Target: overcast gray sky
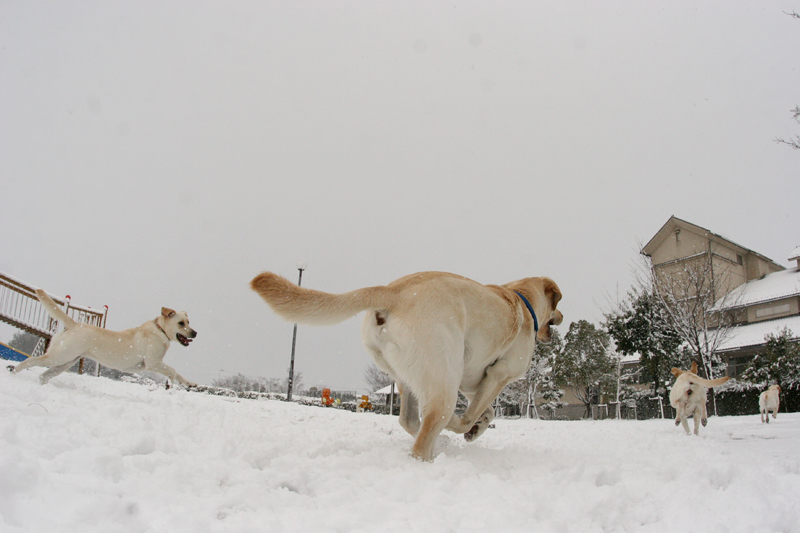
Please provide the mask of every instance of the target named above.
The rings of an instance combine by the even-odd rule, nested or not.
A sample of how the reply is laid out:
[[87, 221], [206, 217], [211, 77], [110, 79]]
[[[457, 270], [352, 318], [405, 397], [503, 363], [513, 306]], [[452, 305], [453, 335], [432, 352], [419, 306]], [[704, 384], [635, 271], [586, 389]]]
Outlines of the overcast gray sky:
[[[302, 285], [336, 293], [387, 282], [419, 270], [453, 271], [484, 283], [502, 283], [528, 276], [549, 275], [562, 287], [563, 332], [576, 319], [600, 322], [607, 295], [629, 290], [638, 241], [647, 241], [672, 214], [721, 234], [786, 266], [788, 253], [799, 243], [800, 153], [773, 140], [800, 132], [789, 111], [800, 103], [800, 22], [784, 13], [800, 10], [800, 2], [512, 2], [284, 2], [143, 2], [104, 0], [93, 2], [0, 2], [0, 170], [2, 181], [0, 270], [85, 306], [109, 306], [108, 327], [120, 330], [154, 319], [163, 305], [187, 311], [200, 336], [189, 348], [173, 345], [166, 359], [188, 378], [205, 383], [237, 371], [250, 376], [285, 377], [293, 326], [278, 319], [247, 285], [258, 272], [269, 269], [297, 280], [296, 260], [308, 261]], [[298, 328], [297, 365], [308, 385], [364, 390], [362, 371], [371, 361], [359, 342], [360, 317], [331, 328]], [[8, 341], [13, 331], [1, 329], [0, 338]]]

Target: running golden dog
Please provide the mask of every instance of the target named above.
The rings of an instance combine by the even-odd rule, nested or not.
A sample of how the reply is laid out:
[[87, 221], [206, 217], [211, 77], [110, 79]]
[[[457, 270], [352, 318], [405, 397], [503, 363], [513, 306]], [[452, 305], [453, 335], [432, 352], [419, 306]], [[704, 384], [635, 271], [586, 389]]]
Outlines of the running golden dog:
[[[527, 278], [500, 286], [484, 285], [459, 275], [437, 272], [426, 272], [409, 275], [384, 286], [370, 287], [338, 295], [302, 288], [275, 273], [265, 272], [252, 279], [251, 286], [282, 318], [292, 322], [311, 325], [330, 325], [339, 323], [363, 311], [367, 311], [362, 324], [362, 341], [378, 367], [397, 381], [401, 399], [400, 422], [403, 428], [416, 438], [412, 451], [413, 456], [426, 461], [432, 460], [436, 438], [444, 428], [462, 434], [470, 442], [484, 433], [493, 418], [492, 402], [508, 383], [523, 376], [529, 367], [537, 339], [546, 343], [550, 338], [550, 326], [561, 324], [563, 317], [556, 307], [562, 295], [555, 282], [545, 277]], [[469, 405], [463, 417], [454, 414], [459, 390], [467, 397]]]

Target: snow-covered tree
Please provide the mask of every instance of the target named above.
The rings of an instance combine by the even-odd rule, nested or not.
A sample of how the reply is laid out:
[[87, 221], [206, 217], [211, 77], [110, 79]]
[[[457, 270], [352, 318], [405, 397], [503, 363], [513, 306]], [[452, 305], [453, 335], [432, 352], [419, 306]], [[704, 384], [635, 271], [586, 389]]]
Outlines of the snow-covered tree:
[[538, 418], [538, 414], [535, 404], [535, 400], [539, 393], [540, 386], [549, 379], [552, 372], [553, 357], [563, 349], [563, 340], [557, 329], [553, 327], [551, 331], [551, 339], [549, 343], [537, 342], [531, 363], [524, 377], [507, 385], [499, 396], [500, 403], [513, 403], [519, 406], [520, 412], [529, 417]]
[[259, 391], [260, 389], [258, 378], [251, 378], [240, 373], [234, 375], [216, 379], [212, 381], [212, 386], [216, 387], [225, 388], [239, 392], [250, 391], [254, 390]]
[[765, 337], [766, 345], [764, 353], [754, 356], [741, 376], [742, 380], [767, 386], [771, 384], [778, 384], [783, 388], [800, 387], [800, 344], [788, 328], [785, 328], [777, 334], [769, 334]]
[[683, 341], [677, 331], [672, 327], [662, 302], [648, 287], [634, 286], [628, 294], [625, 300], [615, 305], [613, 309], [605, 314], [604, 327], [615, 342], [617, 351], [627, 356], [640, 355], [641, 381], [651, 384], [654, 393], [667, 380], [672, 379], [671, 368], [680, 365], [680, 347]]
[[607, 354], [611, 361], [613, 366], [612, 372], [607, 378], [605, 389], [613, 393], [614, 400], [616, 408], [616, 418], [621, 419], [621, 402], [629, 397], [635, 390], [632, 386], [637, 376], [642, 373], [644, 368], [640, 366], [635, 369], [626, 369], [623, 363], [624, 359], [623, 354], [617, 351], [612, 341], [607, 350]]
[[566, 406], [566, 402], [560, 401], [564, 394], [564, 391], [557, 386], [553, 378], [552, 373], [546, 375], [540, 386], [540, 396], [543, 401], [538, 407], [549, 414], [549, 418], [554, 418], [557, 410]]
[[[216, 387], [225, 388], [239, 392], [255, 391], [256, 392], [279, 392], [286, 393], [288, 385], [288, 378], [281, 379], [277, 378], [252, 377], [237, 373], [237, 374], [216, 379], [212, 381], [212, 386]], [[303, 376], [301, 372], [295, 372], [294, 381], [296, 391], [301, 389]]]
[[614, 365], [608, 355], [609, 335], [588, 321], [581, 320], [570, 324], [569, 332], [565, 336], [564, 348], [555, 358], [553, 369], [556, 384], [562, 386], [568, 386], [572, 388], [576, 397], [585, 405], [587, 418], [591, 413], [591, 406], [595, 398], [602, 392], [602, 384], [613, 371]]
[[34, 352], [33, 351], [40, 339], [40, 337], [36, 335], [21, 331], [16, 331], [8, 345], [23, 353], [30, 355]]

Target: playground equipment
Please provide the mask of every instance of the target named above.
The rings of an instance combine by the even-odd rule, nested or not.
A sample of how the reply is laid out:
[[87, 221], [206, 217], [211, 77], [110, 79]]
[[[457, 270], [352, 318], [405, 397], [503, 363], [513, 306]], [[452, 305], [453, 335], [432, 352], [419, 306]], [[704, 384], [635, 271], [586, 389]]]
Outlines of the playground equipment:
[[374, 409], [373, 408], [373, 406], [369, 400], [369, 397], [366, 395], [362, 395], [361, 398], [361, 402], [359, 406], [357, 406], [356, 411], [358, 412], [362, 412], [370, 410]]
[[[38, 336], [40, 340], [31, 356], [40, 356], [45, 352], [51, 338], [58, 330], [58, 322], [52, 319], [42, 306], [35, 294], [35, 287], [14, 278], [0, 271], [0, 320], [28, 333]], [[104, 305], [104, 311], [99, 311], [86, 307], [72, 305], [70, 295], [63, 298], [51, 296], [54, 301], [64, 308], [65, 313], [78, 322], [89, 324], [105, 329], [108, 307]], [[81, 359], [81, 372], [83, 365], [83, 359]]]
[[20, 362], [28, 358], [28, 355], [7, 345], [4, 343], [0, 342], [0, 358], [7, 360], [12, 361]]
[[331, 396], [331, 390], [328, 388], [324, 388], [322, 391], [322, 396], [321, 401], [323, 406], [330, 406], [334, 404], [334, 400]]

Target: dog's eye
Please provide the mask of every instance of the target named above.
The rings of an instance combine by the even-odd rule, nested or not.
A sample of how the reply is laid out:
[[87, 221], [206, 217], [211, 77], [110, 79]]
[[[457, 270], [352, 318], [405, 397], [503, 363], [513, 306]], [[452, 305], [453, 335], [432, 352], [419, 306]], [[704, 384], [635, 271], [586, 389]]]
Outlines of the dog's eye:
[[180, 323], [179, 321], [179, 326], [183, 327], [185, 326], [185, 322], [181, 321]]

